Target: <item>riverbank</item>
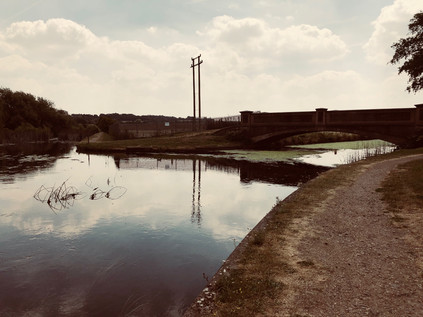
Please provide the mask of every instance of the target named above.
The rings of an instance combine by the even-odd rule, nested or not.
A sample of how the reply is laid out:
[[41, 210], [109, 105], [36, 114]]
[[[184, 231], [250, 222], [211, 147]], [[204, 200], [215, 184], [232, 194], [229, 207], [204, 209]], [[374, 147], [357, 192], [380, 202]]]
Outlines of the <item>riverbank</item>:
[[[306, 184], [293, 194], [275, 206], [269, 213], [246, 237], [230, 256], [205, 289], [183, 316], [356, 316], [371, 315], [396, 316], [401, 315], [418, 316], [423, 309], [421, 301], [423, 297], [423, 256], [422, 249], [423, 225], [421, 185], [415, 178], [422, 179], [423, 149], [400, 151], [332, 169]], [[402, 195], [393, 196], [401, 188]], [[409, 161], [411, 165], [401, 165]]]
[[220, 150], [237, 149], [243, 148], [244, 144], [240, 141], [234, 140], [226, 135], [216, 133], [216, 130], [209, 130], [209, 131], [186, 133], [177, 135], [135, 139], [119, 140], [111, 140], [104, 137], [99, 137], [95, 136], [77, 143], [77, 151], [85, 153], [174, 153], [213, 153]]
[[[172, 135], [121, 140], [114, 140], [109, 134], [102, 132], [97, 133], [87, 138], [76, 144], [78, 152], [89, 153], [129, 153], [134, 154], [157, 153], [207, 154], [217, 153], [220, 151], [230, 150], [251, 149], [251, 144], [244, 130], [217, 129], [215, 130], [207, 130], [199, 132], [191, 132]], [[296, 136], [289, 137], [283, 140], [278, 144], [268, 145], [267, 149], [273, 149], [280, 150], [288, 146], [297, 145], [309, 145], [323, 143], [362, 141], [358, 135], [353, 135], [348, 133], [334, 132], [314, 132]]]

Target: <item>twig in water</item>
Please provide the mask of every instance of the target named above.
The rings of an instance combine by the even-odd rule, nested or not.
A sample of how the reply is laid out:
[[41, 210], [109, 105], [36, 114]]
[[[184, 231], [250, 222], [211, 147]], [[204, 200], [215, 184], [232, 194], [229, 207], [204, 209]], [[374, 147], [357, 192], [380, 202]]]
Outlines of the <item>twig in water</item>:
[[[55, 212], [64, 209], [72, 207], [76, 199], [86, 197], [83, 193], [78, 191], [75, 187], [67, 185], [69, 178], [58, 187], [46, 187], [43, 185], [38, 188], [33, 197], [37, 200], [43, 203], [47, 203], [50, 208]], [[104, 197], [111, 200], [115, 200], [121, 198], [126, 193], [127, 189], [121, 186], [115, 186], [106, 191], [98, 187], [93, 187], [93, 183], [91, 177], [85, 182], [86, 186], [92, 189], [92, 193], [88, 196], [90, 200], [98, 200]], [[106, 183], [110, 184], [110, 178], [108, 178]]]
[[43, 185], [37, 190], [33, 197], [37, 200], [43, 203], [47, 203], [50, 208], [54, 211], [59, 211], [73, 206], [75, 200], [80, 196], [82, 196], [82, 193], [78, 191], [75, 187], [66, 185], [67, 179], [57, 188], [53, 187], [46, 187]]

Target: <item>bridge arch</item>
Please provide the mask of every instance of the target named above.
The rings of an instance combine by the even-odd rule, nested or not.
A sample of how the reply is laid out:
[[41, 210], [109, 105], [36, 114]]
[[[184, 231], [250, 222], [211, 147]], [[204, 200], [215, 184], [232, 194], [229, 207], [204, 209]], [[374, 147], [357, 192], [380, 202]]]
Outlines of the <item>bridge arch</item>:
[[423, 103], [412, 108], [378, 109], [358, 110], [329, 111], [325, 108], [319, 108], [312, 112], [291, 112], [269, 113], [257, 113], [250, 111], [241, 111], [241, 126], [247, 129], [250, 139], [252, 143], [258, 145], [287, 137], [306, 133], [328, 131], [354, 133], [362, 136], [366, 138], [375, 138], [387, 141], [398, 145], [403, 146], [409, 143], [418, 135], [423, 135]]
[[387, 135], [382, 133], [366, 131], [361, 131], [353, 129], [346, 129], [336, 128], [338, 129], [331, 128], [333, 129], [304, 129], [292, 130], [278, 131], [255, 136], [250, 138], [253, 145], [259, 146], [271, 143], [288, 137], [310, 133], [317, 132], [339, 132], [355, 134], [360, 136], [366, 139], [378, 139], [392, 143], [398, 145], [405, 144], [408, 139], [399, 137]]

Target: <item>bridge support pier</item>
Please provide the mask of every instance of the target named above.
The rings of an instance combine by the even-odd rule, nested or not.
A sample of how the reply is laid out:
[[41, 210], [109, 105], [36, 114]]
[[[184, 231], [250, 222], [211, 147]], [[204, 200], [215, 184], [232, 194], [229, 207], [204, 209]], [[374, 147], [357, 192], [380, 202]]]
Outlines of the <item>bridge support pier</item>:
[[249, 127], [250, 128], [252, 121], [251, 123], [251, 119], [253, 112], [254, 111], [240, 111], [241, 115], [241, 125], [245, 127]]
[[316, 123], [315, 121], [316, 126], [325, 126], [326, 124], [326, 114], [328, 109], [326, 108], [316, 108], [316, 114], [317, 112], [316, 119]]

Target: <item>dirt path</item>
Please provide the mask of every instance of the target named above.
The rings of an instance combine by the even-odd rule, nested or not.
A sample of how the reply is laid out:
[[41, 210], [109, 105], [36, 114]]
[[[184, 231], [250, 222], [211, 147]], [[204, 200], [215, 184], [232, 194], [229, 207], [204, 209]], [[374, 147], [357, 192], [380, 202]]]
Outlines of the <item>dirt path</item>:
[[[95, 134], [90, 136], [89, 138], [89, 142], [94, 143], [101, 142], [105, 140], [106, 140], [111, 138], [104, 132], [99, 132]], [[85, 141], [83, 142], [88, 142], [88, 138], [83, 140]]]
[[[398, 165], [423, 156], [413, 156], [365, 165], [355, 180], [346, 186], [339, 186], [314, 210], [306, 216], [293, 221], [286, 232], [286, 239], [280, 251], [280, 257], [294, 268], [293, 274], [284, 274], [279, 278], [285, 286], [273, 304], [269, 305], [266, 315], [277, 316], [423, 316], [423, 287], [422, 246], [423, 228], [421, 218], [402, 227], [393, 225], [380, 194], [376, 191], [391, 170], [395, 169]], [[410, 239], [410, 233], [420, 241], [420, 245], [411, 242], [416, 240]]]

